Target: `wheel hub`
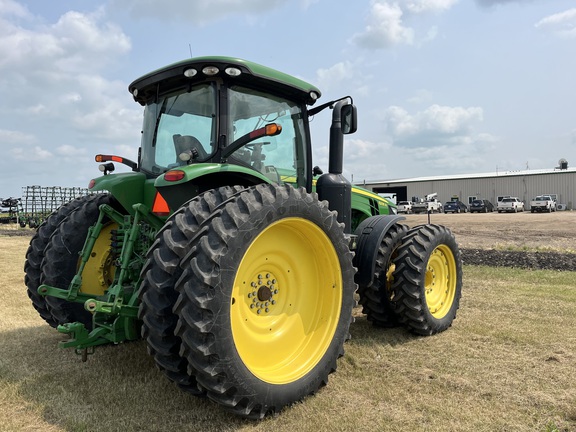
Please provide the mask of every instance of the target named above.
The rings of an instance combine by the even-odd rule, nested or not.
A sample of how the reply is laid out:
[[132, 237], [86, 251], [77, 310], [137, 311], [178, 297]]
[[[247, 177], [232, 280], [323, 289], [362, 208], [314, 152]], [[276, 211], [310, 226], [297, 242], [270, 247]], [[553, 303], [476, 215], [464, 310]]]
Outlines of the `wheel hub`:
[[262, 273], [258, 273], [252, 280], [250, 284], [251, 290], [247, 295], [248, 301], [250, 304], [250, 309], [257, 314], [266, 314], [271, 312], [276, 302], [275, 296], [277, 296], [279, 291], [277, 281], [273, 274], [269, 272], [264, 272]]

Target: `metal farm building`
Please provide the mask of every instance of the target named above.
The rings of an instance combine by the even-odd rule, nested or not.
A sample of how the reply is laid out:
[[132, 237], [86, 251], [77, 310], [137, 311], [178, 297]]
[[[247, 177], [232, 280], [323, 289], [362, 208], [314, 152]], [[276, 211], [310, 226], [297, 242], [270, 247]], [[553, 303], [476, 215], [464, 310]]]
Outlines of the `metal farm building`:
[[395, 197], [396, 201], [411, 201], [413, 197], [424, 197], [428, 194], [436, 192], [438, 200], [444, 202], [456, 199], [468, 204], [474, 199], [486, 199], [496, 204], [502, 196], [514, 196], [524, 201], [526, 209], [529, 209], [529, 203], [535, 196], [545, 194], [556, 194], [559, 208], [570, 210], [575, 209], [576, 203], [576, 168], [567, 168], [562, 169], [534, 170], [501, 172], [480, 174], [454, 175], [438, 177], [425, 177], [405, 179], [364, 182], [361, 186], [380, 194]]

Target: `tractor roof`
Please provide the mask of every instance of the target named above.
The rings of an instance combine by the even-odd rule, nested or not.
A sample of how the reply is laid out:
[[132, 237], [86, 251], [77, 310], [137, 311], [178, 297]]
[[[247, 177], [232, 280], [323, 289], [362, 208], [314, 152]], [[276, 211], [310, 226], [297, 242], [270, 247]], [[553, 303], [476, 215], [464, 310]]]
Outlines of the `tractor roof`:
[[143, 105], [150, 101], [155, 99], [157, 95], [187, 87], [196, 82], [202, 82], [212, 77], [219, 77], [267, 92], [283, 95], [291, 99], [304, 102], [311, 106], [321, 95], [320, 89], [304, 81], [274, 69], [252, 62], [236, 58], [215, 56], [207, 56], [187, 59], [161, 68], [147, 74], [133, 81], [129, 86], [129, 90], [136, 101]]

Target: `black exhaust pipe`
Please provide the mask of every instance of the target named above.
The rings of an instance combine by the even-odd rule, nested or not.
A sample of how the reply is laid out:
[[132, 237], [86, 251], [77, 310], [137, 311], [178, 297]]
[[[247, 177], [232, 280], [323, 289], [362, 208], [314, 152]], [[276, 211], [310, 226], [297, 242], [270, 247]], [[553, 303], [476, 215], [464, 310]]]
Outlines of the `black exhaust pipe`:
[[[322, 175], [317, 181], [316, 188], [320, 200], [328, 200], [330, 209], [337, 212], [337, 220], [345, 225], [345, 233], [351, 233], [351, 183], [342, 175], [343, 167], [343, 150], [344, 132], [351, 133], [355, 131], [356, 124], [355, 113], [355, 107], [346, 101], [341, 100], [335, 104], [333, 110], [332, 123], [330, 129], [329, 154], [329, 172]], [[343, 110], [348, 114], [345, 118], [343, 124]]]

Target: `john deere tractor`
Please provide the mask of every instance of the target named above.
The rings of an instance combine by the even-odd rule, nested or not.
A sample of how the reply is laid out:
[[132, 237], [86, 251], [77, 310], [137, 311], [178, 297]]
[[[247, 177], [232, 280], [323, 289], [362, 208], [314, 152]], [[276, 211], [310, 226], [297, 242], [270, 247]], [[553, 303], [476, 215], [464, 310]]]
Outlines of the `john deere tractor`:
[[[428, 224], [409, 229], [385, 199], [354, 186], [343, 176], [343, 136], [356, 131], [357, 113], [350, 96], [312, 107], [322, 95], [314, 85], [256, 63], [228, 57], [190, 58], [146, 74], [128, 86], [133, 98], [144, 107], [142, 139], [137, 162], [115, 155], [96, 155], [103, 175], [89, 182], [90, 195], [78, 198], [59, 208], [38, 229], [29, 246], [25, 268], [28, 295], [39, 314], [50, 325], [69, 336], [60, 346], [73, 348], [85, 360], [96, 346], [143, 338], [159, 369], [181, 388], [197, 396], [206, 396], [239, 416], [259, 419], [311, 394], [327, 383], [347, 340], [357, 297], [368, 319], [378, 326], [403, 325], [419, 335], [430, 335], [447, 329], [455, 318], [461, 293], [462, 277], [460, 253], [453, 234], [443, 226]], [[309, 120], [327, 108], [332, 111], [327, 174], [313, 166]], [[113, 174], [116, 162], [132, 169]]]

